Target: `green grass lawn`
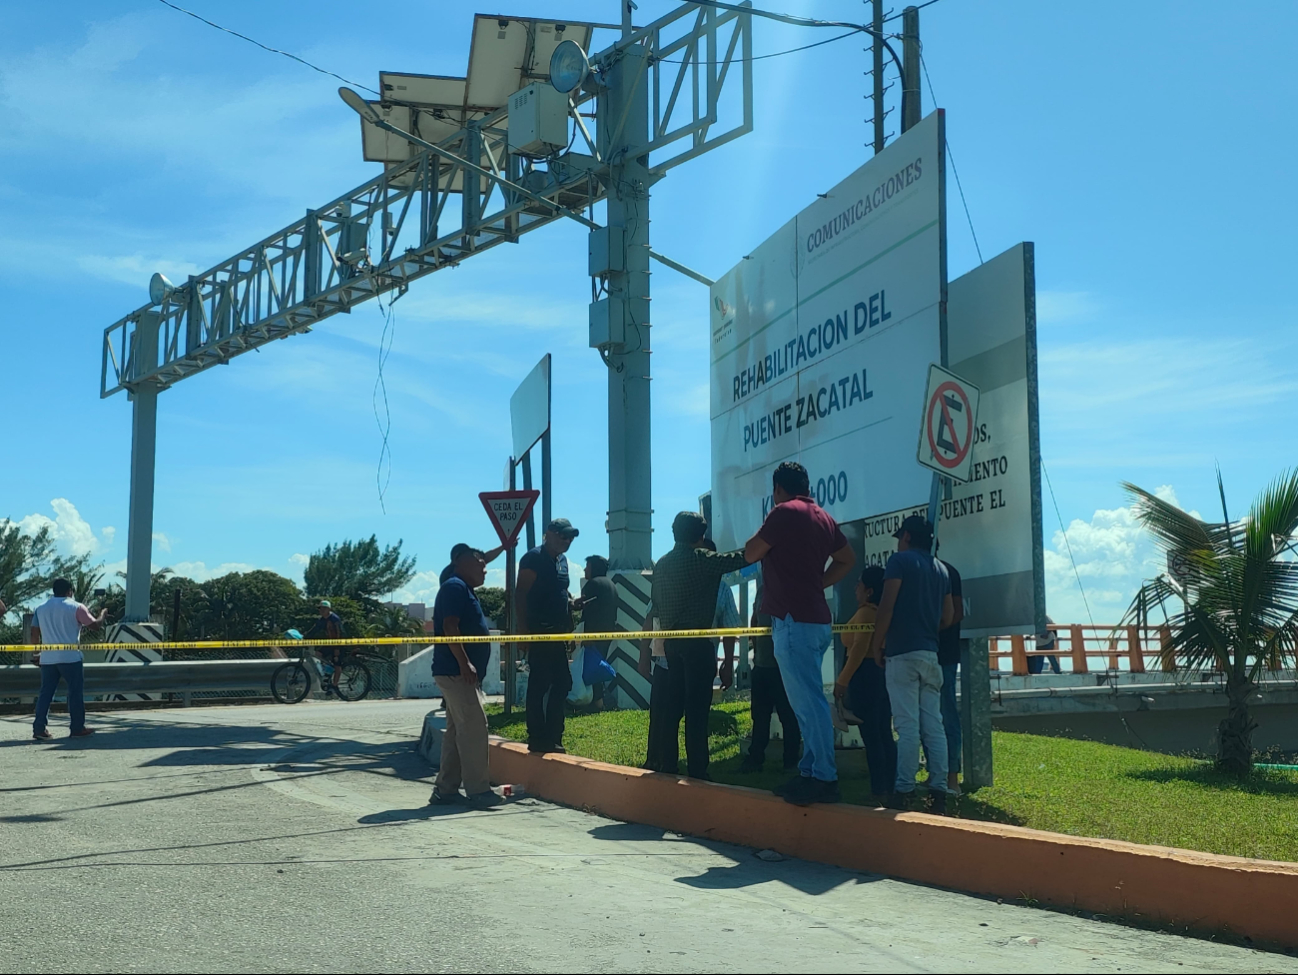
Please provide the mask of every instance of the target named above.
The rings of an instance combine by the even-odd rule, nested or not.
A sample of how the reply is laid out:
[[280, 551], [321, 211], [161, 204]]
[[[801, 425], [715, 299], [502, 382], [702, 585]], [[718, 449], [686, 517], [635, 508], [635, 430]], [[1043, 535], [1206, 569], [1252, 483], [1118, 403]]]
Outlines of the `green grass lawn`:
[[[1091, 742], [996, 731], [993, 736], [996, 786], [961, 798], [952, 810], [960, 817], [1015, 824], [1079, 836], [1099, 837], [1266, 859], [1298, 861], [1298, 772], [1260, 771], [1243, 784], [1218, 774], [1205, 762]], [[569, 716], [564, 743], [570, 754], [636, 767], [644, 762], [649, 714], [642, 710]], [[746, 701], [716, 704], [710, 716], [711, 773], [716, 781], [762, 788], [772, 787], [786, 777], [779, 767], [778, 742], [773, 743], [765, 772], [753, 774], [740, 773], [741, 749], [750, 727]], [[862, 750], [838, 752], [842, 791], [847, 802], [872, 804]], [[497, 706], [490, 717], [494, 733], [520, 740], [526, 738], [521, 712], [507, 721]]]

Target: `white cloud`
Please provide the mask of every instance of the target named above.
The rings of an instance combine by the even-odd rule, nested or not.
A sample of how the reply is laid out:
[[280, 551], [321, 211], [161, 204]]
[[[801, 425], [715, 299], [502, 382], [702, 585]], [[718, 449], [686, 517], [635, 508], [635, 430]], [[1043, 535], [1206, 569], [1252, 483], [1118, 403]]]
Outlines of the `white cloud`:
[[[24, 534], [34, 535], [43, 528], [48, 529], [60, 555], [74, 557], [99, 553], [101, 546], [100, 541], [93, 529], [71, 502], [63, 498], [51, 500], [51, 506], [55, 513], [53, 520], [44, 514], [35, 513], [25, 516], [16, 523]], [[111, 530], [105, 530], [105, 541], [111, 545]]]
[[155, 547], [159, 550], [166, 553], [170, 553], [172, 548], [170, 540], [166, 534], [161, 532], [154, 532], [152, 536]]
[[[274, 570], [267, 567], [238, 562], [227, 562], [211, 567], [202, 561], [184, 561], [173, 563], [169, 565], [175, 575], [190, 578], [198, 582], [202, 582], [233, 572], [248, 572], [260, 569]], [[153, 571], [157, 571], [164, 566], [155, 565]]]
[[115, 539], [116, 529], [112, 526], [105, 526], [100, 531], [105, 548], [111, 548]]
[[[1141, 583], [1166, 570], [1164, 556], [1150, 535], [1137, 521], [1132, 507], [1097, 509], [1089, 521], [1074, 518], [1065, 533], [1056, 529], [1044, 553], [1047, 593], [1047, 612], [1058, 623], [1090, 623], [1086, 606], [1097, 625], [1115, 624], [1120, 619]], [[1165, 485], [1153, 492], [1163, 500], [1179, 505], [1173, 487]], [[1084, 602], [1078, 583], [1078, 576], [1085, 591]]]
[[386, 597], [386, 600], [404, 603], [422, 602], [430, 605], [434, 602], [439, 586], [440, 569], [436, 571], [417, 572], [403, 587]]
[[288, 558], [290, 562], [304, 567], [308, 565], [310, 561], [310, 556], [303, 553], [295, 553]]

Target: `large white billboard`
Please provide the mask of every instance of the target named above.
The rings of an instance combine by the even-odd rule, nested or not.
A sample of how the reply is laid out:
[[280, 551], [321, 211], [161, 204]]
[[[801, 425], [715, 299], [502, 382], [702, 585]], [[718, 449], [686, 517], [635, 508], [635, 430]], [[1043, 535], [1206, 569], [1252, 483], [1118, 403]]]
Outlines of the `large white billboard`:
[[[1045, 608], [1036, 364], [1034, 248], [1023, 242], [949, 283], [947, 347], [952, 371], [981, 389], [969, 480], [955, 484], [941, 504], [938, 524], [939, 554], [961, 572], [966, 615], [961, 634], [968, 637], [1041, 632]], [[843, 526], [866, 564], [883, 565], [897, 547], [892, 534], [908, 514], [928, 515], [927, 486], [911, 503]]]
[[1019, 244], [950, 283], [948, 353], [951, 370], [981, 388], [970, 480], [953, 486], [951, 497], [943, 502], [939, 523], [940, 555], [961, 571], [967, 616], [961, 630], [966, 637], [1039, 632], [1044, 622], [1045, 607], [1036, 358], [1034, 252], [1032, 243]]
[[904, 507], [928, 496], [930, 473], [915, 462], [916, 418], [921, 412], [929, 364], [942, 361], [946, 295], [944, 116], [939, 109], [786, 224], [714, 285], [711, 296], [711, 403], [713, 538], [723, 550], [738, 547], [759, 527], [771, 505], [771, 471], [784, 460], [798, 460], [808, 469], [816, 499], [841, 523]]

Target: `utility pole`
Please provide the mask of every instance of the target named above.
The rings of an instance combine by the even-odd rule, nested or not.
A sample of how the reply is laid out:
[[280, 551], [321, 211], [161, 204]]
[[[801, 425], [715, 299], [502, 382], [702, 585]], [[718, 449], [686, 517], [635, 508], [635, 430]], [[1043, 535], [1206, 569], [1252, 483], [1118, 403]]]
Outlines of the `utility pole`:
[[872, 69], [874, 113], [873, 122], [873, 148], [876, 155], [884, 149], [886, 139], [884, 97], [885, 89], [883, 76], [884, 64], [883, 24], [884, 20], [883, 0], [871, 0], [873, 9], [873, 20]]
[[[607, 279], [611, 319], [618, 324], [622, 341], [607, 351], [608, 378], [609, 507], [608, 522], [610, 567], [617, 569], [645, 569], [652, 565], [652, 505], [650, 391], [650, 284], [649, 189], [652, 179], [647, 167], [649, 74], [646, 49], [638, 43], [617, 47], [614, 64], [609, 64], [598, 110], [600, 152], [610, 165], [607, 192], [607, 222], [609, 233], [622, 237], [621, 252], [621, 269], [610, 269]], [[623, 38], [631, 35], [631, 7], [623, 0]]]
[[[146, 381], [129, 389], [132, 406], [132, 426], [126, 595], [124, 622], [148, 622], [151, 614], [151, 553], [152, 547], [158, 387]], [[141, 316], [134, 333], [131, 370], [137, 376], [152, 370], [157, 364], [160, 315], [150, 310]]]
[[905, 132], [920, 121], [922, 117], [922, 102], [920, 85], [921, 77], [921, 54], [919, 12], [916, 6], [908, 6], [903, 12], [903, 58], [902, 131]]

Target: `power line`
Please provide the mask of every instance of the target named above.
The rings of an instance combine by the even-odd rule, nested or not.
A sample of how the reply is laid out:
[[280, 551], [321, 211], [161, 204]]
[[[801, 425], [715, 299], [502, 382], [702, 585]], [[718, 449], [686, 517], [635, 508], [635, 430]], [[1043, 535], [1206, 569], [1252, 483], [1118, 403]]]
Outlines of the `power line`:
[[851, 33], [862, 32], [878, 38], [888, 52], [900, 72], [902, 68], [901, 60], [889, 42], [889, 38], [897, 38], [901, 35], [883, 33], [868, 25], [842, 21], [827, 21], [764, 10], [718, 0], [691, 0], [699, 5], [718, 9], [743, 13], [796, 26], [809, 27], [833, 27], [848, 28]]
[[[940, 1], [938, 0], [926, 0], [926, 2], [915, 5], [916, 10], [922, 9]], [[902, 13], [898, 13], [888, 17], [883, 21], [886, 23], [904, 16], [904, 10]]]
[[[951, 164], [952, 172], [955, 178], [958, 190], [979, 261], [980, 265], [985, 262], [983, 257], [963, 188], [948, 139], [945, 146], [947, 157]], [[930, 94], [935, 106], [938, 102], [925, 59], [920, 46], [920, 62], [925, 78], [928, 83]]]
[[318, 72], [332, 77], [345, 83], [350, 86], [363, 89], [377, 95], [381, 95], [378, 91], [368, 86], [350, 80], [329, 70], [320, 67], [294, 54], [271, 47], [241, 33], [211, 21], [192, 11], [166, 0], [157, 0], [162, 4], [187, 15], [211, 27], [244, 40], [270, 53], [277, 54], [298, 62]]
[[1067, 534], [1064, 527], [1060, 511], [1044, 460], [1040, 459], [1040, 465], [1049, 490], [1060, 527], [1079, 588], [1091, 625], [1095, 627], [1095, 622], [1092, 614], [1089, 605]]
[[853, 32], [864, 32], [874, 35], [876, 32], [872, 26], [842, 21], [827, 21], [765, 10], [718, 0], [690, 0], [698, 5], [747, 14], [796, 26], [811, 27], [830, 27], [851, 28]]
[[[740, 62], [747, 61], [754, 61], [772, 58], [799, 52], [836, 42], [853, 36], [861, 32], [858, 30], [852, 30], [831, 38], [787, 50], [754, 56], [747, 58], [736, 58], [731, 60]], [[685, 60], [664, 59], [657, 59], [655, 63], [687, 64]], [[699, 61], [700, 64], [712, 65], [722, 63], [718, 61]]]

